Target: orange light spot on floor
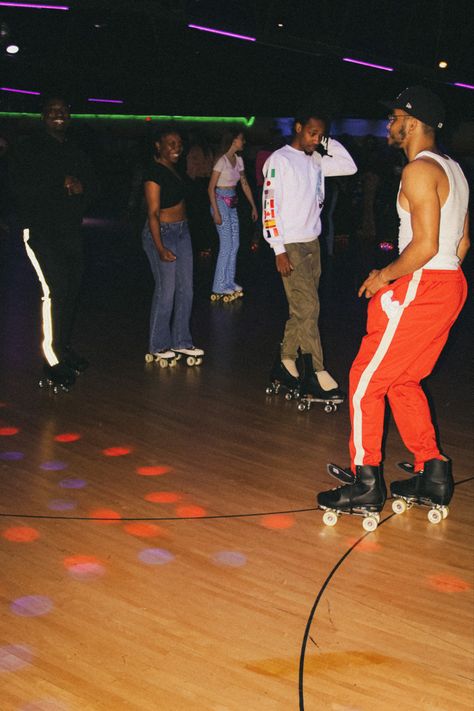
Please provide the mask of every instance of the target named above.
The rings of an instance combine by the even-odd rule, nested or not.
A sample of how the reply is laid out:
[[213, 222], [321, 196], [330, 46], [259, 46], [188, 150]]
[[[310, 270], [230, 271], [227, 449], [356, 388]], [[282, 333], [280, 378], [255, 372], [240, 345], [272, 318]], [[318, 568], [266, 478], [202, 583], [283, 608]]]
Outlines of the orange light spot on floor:
[[[354, 549], [355, 552], [359, 551], [366, 552], [375, 552], [381, 550], [381, 545], [378, 543], [370, 539], [363, 539]], [[347, 539], [347, 543], [348, 547], [351, 547], [357, 542], [358, 538], [355, 537]]]
[[0, 430], [0, 436], [11, 436], [15, 435], [20, 431], [19, 428], [13, 427], [1, 427]]
[[40, 536], [39, 532], [35, 528], [20, 526], [22, 527], [12, 527], [5, 530], [2, 535], [5, 539], [12, 542], [23, 543], [28, 543], [37, 540]]
[[129, 534], [137, 537], [144, 538], [149, 538], [159, 536], [167, 536], [166, 532], [160, 526], [151, 523], [137, 522], [125, 524], [123, 529]]
[[103, 455], [110, 457], [115, 457], [124, 456], [134, 451], [128, 447], [111, 447], [103, 450]]
[[273, 514], [262, 517], [261, 525], [265, 527], [271, 529], [285, 529], [290, 528], [295, 525], [295, 519], [294, 515], [290, 514]]
[[67, 569], [82, 565], [102, 565], [100, 560], [96, 556], [82, 555], [75, 555], [66, 557], [63, 562], [65, 568]]
[[153, 466], [141, 466], [136, 469], [137, 474], [144, 476], [160, 476], [170, 472], [171, 468], [167, 466], [162, 466], [157, 465]]
[[91, 519], [98, 519], [97, 523], [104, 525], [108, 525], [116, 523], [122, 518], [121, 514], [114, 510], [106, 508], [99, 508], [91, 511], [89, 515]]
[[81, 437], [81, 435], [77, 433], [64, 433], [58, 435], [54, 437], [55, 441], [61, 442], [65, 443], [72, 442], [79, 440]]
[[181, 518], [194, 518], [203, 517], [207, 515], [207, 513], [205, 509], [199, 506], [193, 505], [189, 505], [185, 506], [177, 506], [176, 511], [177, 515]]
[[458, 577], [447, 574], [441, 574], [428, 577], [428, 582], [430, 586], [440, 592], [449, 593], [464, 592], [471, 589], [471, 585], [466, 581]]
[[180, 500], [183, 497], [179, 494], [174, 492], [150, 492], [144, 496], [144, 499], [150, 502], [155, 503], [174, 503]]

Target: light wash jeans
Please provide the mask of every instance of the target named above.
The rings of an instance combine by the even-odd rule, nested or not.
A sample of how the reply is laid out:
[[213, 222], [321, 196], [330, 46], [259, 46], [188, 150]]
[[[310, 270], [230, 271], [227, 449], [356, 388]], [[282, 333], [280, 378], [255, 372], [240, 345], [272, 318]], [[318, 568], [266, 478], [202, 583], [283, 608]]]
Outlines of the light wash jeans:
[[219, 238], [219, 251], [212, 289], [214, 293], [227, 293], [232, 292], [236, 289], [235, 278], [237, 253], [239, 248], [239, 223], [237, 207], [229, 207], [223, 199], [225, 197], [230, 198], [236, 195], [235, 189], [225, 188], [216, 188], [216, 194], [218, 206], [222, 219], [222, 225], [216, 225]]
[[155, 287], [152, 300], [150, 320], [149, 350], [153, 353], [170, 348], [190, 348], [193, 344], [189, 327], [193, 298], [193, 261], [191, 241], [187, 220], [174, 223], [161, 223], [161, 237], [164, 246], [175, 254], [176, 260], [172, 262], [161, 261], [150, 231], [147, 221], [142, 234], [143, 247], [148, 257], [155, 282]]

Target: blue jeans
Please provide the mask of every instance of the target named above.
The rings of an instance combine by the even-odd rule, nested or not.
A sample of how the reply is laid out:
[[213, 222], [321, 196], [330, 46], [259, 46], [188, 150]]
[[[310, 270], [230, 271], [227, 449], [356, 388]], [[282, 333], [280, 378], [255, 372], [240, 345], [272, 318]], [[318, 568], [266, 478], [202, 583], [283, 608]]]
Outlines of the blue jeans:
[[219, 251], [213, 283], [213, 293], [220, 293], [233, 292], [236, 286], [235, 279], [237, 252], [239, 248], [239, 223], [237, 209], [236, 207], [229, 207], [223, 199], [223, 197], [234, 197], [236, 193], [235, 189], [220, 188], [216, 188], [216, 194], [218, 206], [222, 219], [222, 225], [216, 225], [219, 238]]
[[193, 298], [193, 261], [191, 240], [186, 220], [174, 223], [161, 223], [161, 238], [164, 246], [175, 254], [176, 260], [172, 262], [161, 261], [150, 231], [148, 221], [145, 225], [142, 235], [142, 242], [149, 261], [155, 282], [155, 287], [152, 300], [150, 320], [149, 350], [153, 353], [170, 348], [190, 348], [193, 344], [189, 327]]

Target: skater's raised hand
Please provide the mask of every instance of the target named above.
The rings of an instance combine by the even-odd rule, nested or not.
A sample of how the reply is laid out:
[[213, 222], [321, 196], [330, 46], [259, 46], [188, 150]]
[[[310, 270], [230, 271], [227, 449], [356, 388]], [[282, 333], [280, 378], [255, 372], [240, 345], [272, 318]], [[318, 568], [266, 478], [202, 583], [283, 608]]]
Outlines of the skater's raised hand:
[[286, 277], [290, 276], [294, 268], [288, 256], [287, 252], [283, 252], [283, 253], [276, 255], [276, 266], [277, 270], [281, 275], [282, 277]]

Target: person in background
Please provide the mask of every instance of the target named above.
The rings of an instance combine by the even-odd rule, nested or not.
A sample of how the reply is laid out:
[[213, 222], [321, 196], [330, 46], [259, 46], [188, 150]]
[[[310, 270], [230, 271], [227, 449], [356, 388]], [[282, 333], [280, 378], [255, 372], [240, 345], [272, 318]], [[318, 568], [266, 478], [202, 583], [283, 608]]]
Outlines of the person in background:
[[193, 256], [185, 203], [185, 181], [176, 168], [183, 151], [183, 142], [181, 136], [173, 126], [163, 126], [156, 131], [154, 137], [154, 155], [144, 173], [144, 187], [147, 206], [147, 219], [142, 235], [143, 248], [148, 258], [155, 283], [150, 316], [149, 353], [164, 364], [175, 360], [177, 355], [195, 358], [202, 358], [204, 351], [194, 346], [190, 331], [190, 322], [193, 299]]
[[190, 144], [186, 157], [186, 173], [189, 179], [189, 197], [187, 204], [191, 235], [193, 242], [200, 257], [210, 257], [217, 238], [215, 226], [211, 216], [208, 192], [209, 181], [214, 163], [214, 159], [212, 150], [203, 134], [196, 132], [191, 136]]
[[235, 280], [237, 254], [239, 247], [239, 220], [237, 210], [238, 199], [236, 189], [239, 180], [243, 191], [251, 207], [252, 220], [255, 222], [258, 218], [257, 210], [251, 190], [245, 175], [243, 159], [239, 154], [245, 145], [244, 133], [238, 129], [228, 130], [223, 136], [221, 143], [221, 154], [214, 166], [208, 188], [212, 215], [219, 235], [219, 251], [213, 283], [211, 299], [215, 300], [220, 298], [231, 299], [243, 295], [243, 289]]

